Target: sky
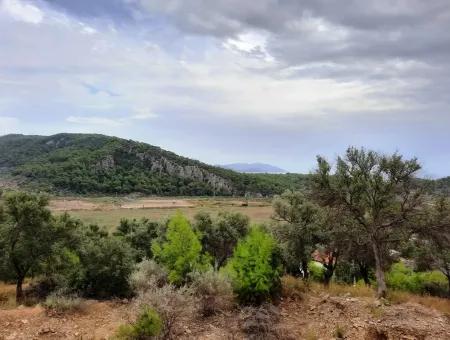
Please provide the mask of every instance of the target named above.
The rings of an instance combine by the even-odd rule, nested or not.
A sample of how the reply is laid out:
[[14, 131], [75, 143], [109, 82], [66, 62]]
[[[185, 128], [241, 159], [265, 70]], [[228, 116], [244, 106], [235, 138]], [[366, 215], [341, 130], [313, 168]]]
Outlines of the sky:
[[101, 133], [146, 142], [210, 164], [224, 164], [236, 162], [266, 162], [293, 172], [307, 173], [314, 169], [316, 154], [333, 159], [349, 146], [364, 147], [385, 153], [398, 151], [408, 157], [417, 157], [423, 166], [422, 177], [450, 176], [450, 0], [254, 0], [0, 0], [0, 134], [17, 133], [47, 135], [63, 132]]

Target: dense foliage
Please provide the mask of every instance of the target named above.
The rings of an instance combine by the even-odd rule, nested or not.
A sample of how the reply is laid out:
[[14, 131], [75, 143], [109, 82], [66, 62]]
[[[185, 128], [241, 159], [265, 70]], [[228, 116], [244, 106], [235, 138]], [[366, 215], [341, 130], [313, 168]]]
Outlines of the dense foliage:
[[350, 219], [349, 227], [343, 234], [357, 235], [370, 246], [373, 252], [377, 282], [378, 296], [385, 296], [387, 290], [384, 276], [385, 256], [386, 250], [398, 240], [406, 237], [405, 233], [410, 232], [410, 222], [416, 217], [418, 209], [422, 203], [422, 191], [418, 188], [414, 180], [420, 166], [416, 159], [405, 160], [399, 154], [385, 155], [363, 149], [349, 148], [343, 157], [338, 157], [334, 173], [330, 164], [323, 157], [318, 157], [318, 166], [315, 178], [315, 197], [323, 206], [333, 209], [338, 217], [342, 214]]
[[265, 195], [280, 193], [288, 188], [305, 188], [310, 177], [306, 175], [289, 174], [283, 175], [259, 174], [243, 174], [195, 161], [147, 144], [102, 135], [84, 134], [59, 134], [50, 137], [38, 136], [9, 135], [0, 137], [0, 169], [15, 176], [16, 181], [24, 187], [59, 193], [93, 194], [97, 193], [110, 194], [126, 194], [136, 192], [145, 194], [166, 195], [243, 195], [247, 193]]
[[239, 242], [234, 252], [225, 269], [233, 280], [236, 292], [241, 302], [246, 303], [260, 303], [278, 294], [281, 288], [280, 281], [280, 276], [282, 272], [281, 259], [278, 247], [275, 240], [270, 235], [259, 228], [253, 228], [247, 236]]
[[194, 227], [199, 231], [203, 248], [207, 252], [214, 258], [214, 266], [216, 269], [224, 265], [225, 261], [230, 257], [239, 239], [243, 238], [247, 233], [249, 229], [249, 218], [243, 214], [227, 212], [221, 212], [216, 219], [212, 218], [210, 214], [205, 212], [197, 214], [194, 218], [195, 222]]
[[209, 265], [209, 258], [202, 253], [202, 247], [197, 234], [193, 230], [188, 220], [180, 212], [169, 220], [168, 228], [165, 236], [166, 240], [161, 243], [157, 241], [152, 244], [152, 250], [156, 260], [165, 265], [169, 272], [168, 277], [170, 282], [177, 285], [185, 283], [189, 273], [197, 271], [205, 271]]
[[58, 247], [64, 243], [68, 235], [67, 224], [58, 222], [64, 222], [53, 217], [47, 208], [48, 200], [45, 196], [30, 195], [25, 193], [8, 193], [5, 198], [5, 207], [1, 209], [0, 230], [0, 275], [15, 281], [17, 285], [17, 292], [16, 299], [19, 301], [23, 299], [22, 285], [25, 279], [29, 274], [41, 272], [43, 263], [53, 257]]

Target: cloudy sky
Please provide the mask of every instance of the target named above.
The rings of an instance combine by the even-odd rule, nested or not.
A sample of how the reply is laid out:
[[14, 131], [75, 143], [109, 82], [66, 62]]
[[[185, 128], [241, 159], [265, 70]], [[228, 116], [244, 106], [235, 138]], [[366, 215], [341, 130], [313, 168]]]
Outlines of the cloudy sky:
[[257, 0], [0, 0], [0, 133], [51, 134], [61, 132], [95, 132], [143, 141], [213, 164], [236, 162], [267, 162], [294, 172], [307, 172], [313, 169], [316, 154], [334, 157], [350, 145], [363, 146], [384, 152], [399, 151], [408, 156], [417, 156], [424, 166], [423, 176], [438, 177], [450, 174], [450, 2], [446, 0]]

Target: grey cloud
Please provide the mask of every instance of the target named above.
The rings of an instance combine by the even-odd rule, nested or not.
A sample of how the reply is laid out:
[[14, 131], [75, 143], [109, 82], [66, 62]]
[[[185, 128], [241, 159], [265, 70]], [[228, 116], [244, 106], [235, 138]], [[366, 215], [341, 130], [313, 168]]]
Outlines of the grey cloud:
[[287, 0], [283, 1], [269, 0], [252, 1], [222, 0], [215, 1], [197, 0], [139, 0], [141, 6], [150, 13], [163, 15], [185, 33], [206, 34], [222, 38], [233, 37], [246, 30], [257, 29], [263, 30], [271, 34], [267, 48], [280, 61], [289, 65], [321, 61], [332, 61], [340, 63], [351, 63], [355, 58], [379, 61], [396, 58], [442, 62], [450, 57], [450, 11], [450, 3], [445, 0], [422, 1], [418, 0], [405, 1], [371, 0], [365, 1]]
[[97, 17], [113, 19], [115, 21], [128, 21], [133, 19], [133, 15], [134, 9], [130, 1], [118, 0], [42, 0], [58, 9], [61, 9], [72, 15], [89, 18], [97, 18]]

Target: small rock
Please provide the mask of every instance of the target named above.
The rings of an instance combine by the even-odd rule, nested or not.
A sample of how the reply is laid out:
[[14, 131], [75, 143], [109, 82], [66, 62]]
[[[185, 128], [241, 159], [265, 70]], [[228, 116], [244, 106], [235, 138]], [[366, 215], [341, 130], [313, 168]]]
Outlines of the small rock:
[[23, 324], [28, 324], [29, 321], [26, 319], [22, 319], [20, 322]]

